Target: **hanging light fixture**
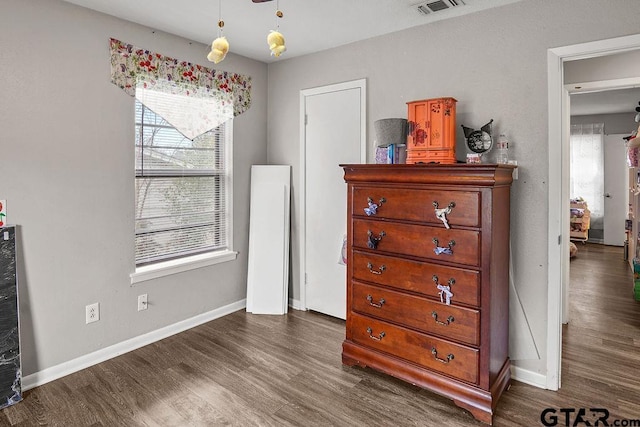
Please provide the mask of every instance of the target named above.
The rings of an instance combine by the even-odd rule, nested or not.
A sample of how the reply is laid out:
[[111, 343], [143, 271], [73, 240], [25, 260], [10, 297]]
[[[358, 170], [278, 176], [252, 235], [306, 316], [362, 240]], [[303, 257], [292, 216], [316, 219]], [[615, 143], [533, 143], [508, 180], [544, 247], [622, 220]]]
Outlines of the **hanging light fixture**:
[[212, 43], [210, 52], [207, 56], [208, 60], [217, 64], [222, 61], [225, 57], [229, 49], [229, 44], [226, 38], [223, 34], [224, 21], [222, 19], [221, 6], [222, 0], [219, 0], [219, 7], [218, 36]]
[[267, 42], [271, 51], [271, 56], [279, 57], [282, 53], [286, 51], [285, 40], [283, 35], [279, 31], [279, 19], [283, 18], [283, 14], [279, 7], [279, 0], [276, 0], [276, 30], [271, 30], [267, 37]]

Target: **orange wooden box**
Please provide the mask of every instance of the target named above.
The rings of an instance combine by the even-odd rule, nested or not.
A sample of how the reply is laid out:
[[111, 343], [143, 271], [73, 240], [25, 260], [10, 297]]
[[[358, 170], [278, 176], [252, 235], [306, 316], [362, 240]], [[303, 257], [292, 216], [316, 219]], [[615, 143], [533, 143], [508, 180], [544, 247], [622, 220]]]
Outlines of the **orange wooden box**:
[[443, 163], [447, 164], [456, 163], [455, 147], [456, 105], [457, 100], [451, 97], [445, 97], [408, 102], [408, 119], [409, 131], [407, 139], [407, 164], [426, 163]]

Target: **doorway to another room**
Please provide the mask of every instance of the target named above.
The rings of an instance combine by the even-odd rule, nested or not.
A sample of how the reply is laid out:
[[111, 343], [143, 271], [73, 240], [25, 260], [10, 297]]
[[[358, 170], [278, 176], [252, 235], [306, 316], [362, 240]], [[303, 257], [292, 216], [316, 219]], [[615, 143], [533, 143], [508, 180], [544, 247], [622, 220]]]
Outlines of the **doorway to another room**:
[[[567, 86], [570, 96], [570, 105], [571, 119], [569, 143], [570, 171], [569, 193], [572, 202], [571, 207], [570, 239], [575, 242], [589, 242], [622, 247], [626, 241], [625, 224], [629, 211], [629, 177], [627, 159], [626, 140], [637, 126], [634, 120], [634, 108], [640, 98], [640, 89], [631, 87], [612, 90], [590, 90], [581, 93], [577, 88], [582, 88], [582, 84], [571, 84]], [[583, 213], [583, 207], [589, 210]]]
[[[546, 387], [552, 390], [560, 389], [561, 382], [561, 366], [568, 368], [562, 363], [563, 341], [563, 321], [570, 311], [569, 302], [569, 250], [570, 216], [569, 175], [570, 98], [564, 71], [565, 64], [574, 63], [584, 59], [600, 58], [607, 61], [615, 55], [640, 51], [640, 35], [629, 36], [549, 49], [548, 55], [549, 143], [549, 220], [548, 249], [547, 348], [546, 360], [547, 364]], [[638, 85], [638, 78], [611, 76], [613, 80], [592, 82], [599, 79], [585, 79], [573, 81], [587, 81], [595, 83], [591, 89], [605, 90]], [[603, 322], [607, 322], [606, 312], [598, 315]], [[627, 298], [633, 301], [630, 282]]]

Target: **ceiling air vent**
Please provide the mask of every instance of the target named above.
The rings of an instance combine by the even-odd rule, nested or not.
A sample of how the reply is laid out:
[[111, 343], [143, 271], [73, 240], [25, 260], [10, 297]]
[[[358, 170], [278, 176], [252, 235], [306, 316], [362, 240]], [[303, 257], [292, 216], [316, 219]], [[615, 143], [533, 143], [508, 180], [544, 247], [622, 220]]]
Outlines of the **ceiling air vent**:
[[422, 14], [426, 15], [433, 12], [436, 12], [464, 5], [465, 3], [461, 0], [438, 0], [434, 1], [431, 1], [419, 4], [415, 6], [418, 12]]

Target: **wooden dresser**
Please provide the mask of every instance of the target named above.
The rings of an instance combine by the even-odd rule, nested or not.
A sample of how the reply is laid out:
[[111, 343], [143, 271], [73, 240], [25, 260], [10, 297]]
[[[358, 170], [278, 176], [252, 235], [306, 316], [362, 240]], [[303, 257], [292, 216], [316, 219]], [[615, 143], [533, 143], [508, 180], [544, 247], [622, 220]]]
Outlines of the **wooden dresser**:
[[490, 424], [498, 399], [510, 382], [510, 362], [508, 358], [508, 307], [510, 188], [513, 166], [452, 164], [426, 165], [401, 165], [342, 165], [348, 187], [348, 237], [346, 338], [343, 344], [342, 360], [345, 365], [367, 366], [428, 389], [452, 399], [457, 405], [470, 411], [475, 418]]

